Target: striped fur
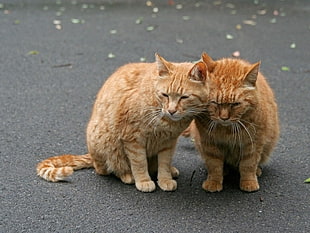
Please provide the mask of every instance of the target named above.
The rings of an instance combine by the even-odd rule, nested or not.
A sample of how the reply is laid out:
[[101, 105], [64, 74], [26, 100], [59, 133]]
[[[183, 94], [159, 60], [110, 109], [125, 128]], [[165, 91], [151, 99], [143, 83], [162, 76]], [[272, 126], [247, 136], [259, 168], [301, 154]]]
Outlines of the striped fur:
[[156, 63], [142, 63], [128, 64], [121, 67], [110, 76], [102, 87], [97, 96], [87, 128], [86, 139], [87, 137], [88, 154], [81, 156], [64, 155], [47, 159], [39, 164], [37, 170], [38, 175], [47, 180], [55, 182], [63, 179], [77, 169], [88, 167], [94, 167], [97, 173], [101, 175], [107, 175], [112, 173], [121, 179], [123, 183], [130, 184], [135, 183], [136, 188], [143, 192], [152, 192], [155, 188], [155, 183], [151, 178], [151, 174], [157, 174], [157, 182], [160, 188], [165, 191], [172, 191], [177, 188], [177, 184], [173, 177], [177, 176], [180, 172], [171, 164], [178, 137], [184, 129], [188, 127], [194, 116], [204, 111], [208, 96], [208, 88], [205, 84], [206, 66], [204, 62], [190, 63], [171, 63], [156, 54]]
[[72, 174], [74, 170], [77, 170], [85, 168], [89, 168], [93, 167], [93, 163], [90, 154], [87, 154], [83, 155], [63, 155], [59, 156], [51, 157], [45, 160], [44, 160], [37, 165], [37, 175], [48, 181], [55, 182], [63, 180], [68, 176]]
[[215, 61], [205, 53], [202, 57], [208, 68], [207, 77], [207, 82], [211, 88], [209, 93], [210, 103], [207, 108], [207, 114], [195, 118], [195, 120], [187, 130], [183, 132], [184, 137], [190, 135], [194, 138], [196, 146], [205, 162], [208, 172], [208, 176], [203, 184], [203, 188], [207, 191], [213, 192], [222, 190], [223, 186], [223, 171], [224, 163], [228, 164], [238, 169], [240, 173], [240, 190], [251, 192], [259, 189], [259, 184], [257, 178], [262, 173], [260, 166], [267, 162], [275, 145], [279, 137], [279, 125], [277, 105], [273, 93], [264, 76], [258, 71], [260, 63], [251, 64], [243, 60], [226, 58]]

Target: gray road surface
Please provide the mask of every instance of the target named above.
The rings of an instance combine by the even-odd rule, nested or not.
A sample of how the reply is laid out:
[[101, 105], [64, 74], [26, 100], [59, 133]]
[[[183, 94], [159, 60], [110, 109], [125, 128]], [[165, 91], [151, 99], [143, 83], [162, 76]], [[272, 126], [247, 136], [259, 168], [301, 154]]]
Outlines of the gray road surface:
[[[310, 176], [310, 126], [309, 122], [310, 106], [310, 0], [277, 1], [273, 0], [206, 1], [164, 0], [151, 1], [152, 5], [148, 7], [145, 0], [75, 0], [0, 0], [0, 171], [1, 184], [0, 191], [0, 232], [84, 232], [238, 232], [310, 232], [310, 185], [303, 182]], [[200, 188], [206, 176], [205, 168], [190, 140], [181, 138], [174, 161], [181, 173], [178, 182], [178, 189], [174, 192], [163, 192], [159, 188], [153, 193], [141, 193], [131, 185], [124, 185], [114, 177], [100, 177], [91, 169], [76, 172], [67, 182], [49, 183], [35, 176], [35, 166], [39, 161], [50, 156], [65, 153], [83, 154], [86, 150], [85, 129], [96, 93], [104, 81], [117, 67], [127, 62], [153, 61], [155, 51], [171, 61], [196, 61], [204, 50], [215, 58], [229, 56], [236, 51], [251, 62], [262, 61], [261, 71], [266, 75], [276, 94], [279, 106], [281, 125], [281, 138], [270, 162], [260, 179], [261, 190], [250, 194], [239, 191], [237, 175], [225, 179], [223, 192], [217, 193], [207, 193]]]

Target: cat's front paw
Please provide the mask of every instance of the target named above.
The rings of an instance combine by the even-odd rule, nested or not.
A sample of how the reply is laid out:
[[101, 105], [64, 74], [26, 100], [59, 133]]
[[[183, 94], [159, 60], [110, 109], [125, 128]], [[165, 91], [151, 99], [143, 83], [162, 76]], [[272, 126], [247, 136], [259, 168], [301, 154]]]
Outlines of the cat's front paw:
[[258, 181], [254, 180], [243, 180], [241, 181], [240, 182], [240, 189], [247, 192], [253, 192], [259, 190], [259, 186]]
[[142, 192], [150, 192], [154, 191], [156, 187], [154, 182], [150, 180], [151, 181], [136, 182], [136, 184], [135, 185], [137, 189]]
[[160, 188], [164, 191], [173, 191], [177, 189], [177, 182], [175, 180], [171, 179], [160, 179], [162, 180], [158, 180], [158, 184]]
[[218, 192], [222, 190], [223, 188], [222, 184], [221, 183], [217, 181], [205, 180], [202, 186], [203, 189], [209, 192]]
[[171, 174], [173, 178], [177, 178], [179, 175], [179, 170], [175, 167], [171, 167], [170, 171], [171, 169]]

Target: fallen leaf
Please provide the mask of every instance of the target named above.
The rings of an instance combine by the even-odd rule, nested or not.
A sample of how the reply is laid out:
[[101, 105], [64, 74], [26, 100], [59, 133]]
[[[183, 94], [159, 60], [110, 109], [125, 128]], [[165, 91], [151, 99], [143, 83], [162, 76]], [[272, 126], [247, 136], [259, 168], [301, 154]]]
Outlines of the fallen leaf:
[[61, 23], [61, 21], [59, 20], [53, 20], [53, 24], [56, 25], [60, 25]]
[[148, 31], [152, 31], [156, 28], [153, 26], [149, 26], [145, 29]]
[[181, 18], [185, 21], [189, 20], [190, 18], [190, 16], [184, 16]]
[[177, 4], [176, 7], [177, 10], [181, 10], [183, 7], [183, 5], [181, 4]]
[[247, 25], [255, 26], [256, 24], [256, 22], [252, 20], [244, 20], [243, 23]]
[[290, 71], [290, 68], [287, 66], [282, 66], [281, 69], [283, 71]]
[[235, 7], [235, 5], [231, 3], [227, 3], [226, 6], [227, 8], [234, 9]]
[[230, 40], [235, 38], [232, 36], [234, 35], [229, 34], [226, 34], [226, 39]]
[[274, 24], [275, 23], [277, 22], [276, 18], [272, 18], [272, 20], [271, 18], [269, 22]]
[[237, 30], [241, 30], [242, 29], [242, 25], [241, 24], [237, 24], [236, 27]]
[[258, 9], [257, 14], [261, 15], [265, 15], [267, 12], [267, 10], [265, 9], [261, 9], [263, 10], [259, 10]]
[[295, 49], [296, 48], [296, 44], [294, 43], [293, 42], [290, 46], [291, 49]]
[[240, 57], [240, 52], [238, 51], [236, 51], [232, 53], [232, 56], [235, 57]]
[[20, 24], [22, 22], [19, 20], [15, 20], [14, 23], [16, 25]]
[[154, 4], [150, 1], [147, 1], [146, 4], [148, 6], [152, 6]]
[[80, 21], [79, 19], [72, 18], [74, 19], [71, 19], [71, 21], [73, 24], [77, 24], [81, 22]]
[[310, 183], [310, 178], [309, 178], [305, 180], [304, 179], [304, 183]]
[[177, 38], [176, 41], [177, 43], [182, 44], [183, 44], [183, 39]]
[[138, 17], [140, 18], [136, 19], [135, 23], [137, 24], [141, 24], [143, 20], [143, 17]]
[[144, 57], [140, 57], [140, 62], [145, 62], [146, 60], [146, 58]]
[[115, 58], [115, 55], [113, 53], [109, 53], [108, 56], [108, 58]]
[[110, 29], [110, 34], [116, 34], [117, 32], [117, 30], [116, 29], [112, 29], [111, 31]]
[[89, 8], [88, 4], [82, 4], [81, 8], [84, 9], [88, 9]]
[[39, 53], [39, 51], [33, 50], [31, 51], [30, 51], [26, 54], [29, 55], [38, 55]]

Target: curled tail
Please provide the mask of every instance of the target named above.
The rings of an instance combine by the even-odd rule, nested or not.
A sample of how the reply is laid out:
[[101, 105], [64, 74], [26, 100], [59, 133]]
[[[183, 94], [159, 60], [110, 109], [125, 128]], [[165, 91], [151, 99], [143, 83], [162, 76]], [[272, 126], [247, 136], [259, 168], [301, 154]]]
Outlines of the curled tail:
[[62, 180], [63, 180], [68, 176], [72, 174], [74, 170], [77, 170], [85, 168], [89, 168], [93, 167], [93, 163], [90, 154], [87, 154], [83, 155], [62, 155], [48, 158], [48, 159], [42, 161], [38, 164], [36, 169], [37, 171], [37, 175], [48, 181], [55, 182]]

